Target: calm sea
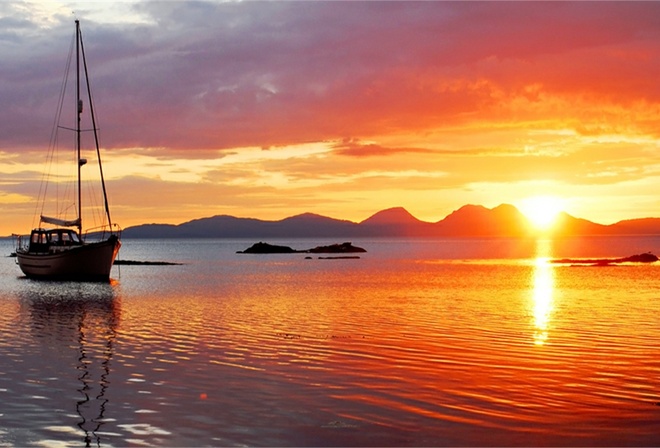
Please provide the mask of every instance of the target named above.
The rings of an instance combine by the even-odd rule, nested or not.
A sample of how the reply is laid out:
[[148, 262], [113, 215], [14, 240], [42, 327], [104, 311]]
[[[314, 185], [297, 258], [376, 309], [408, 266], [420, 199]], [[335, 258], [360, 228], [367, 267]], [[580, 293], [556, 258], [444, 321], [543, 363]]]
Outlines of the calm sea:
[[[175, 266], [115, 266], [110, 284], [38, 282], [23, 278], [10, 253], [12, 241], [0, 242], [0, 446], [327, 446], [660, 445], [660, 264], [580, 267], [547, 263], [550, 257], [616, 257], [660, 249], [660, 236], [546, 241], [492, 239], [404, 240], [353, 240], [368, 251], [357, 259], [306, 259], [305, 255], [236, 255], [256, 241], [218, 240], [125, 240], [119, 259], [183, 263]], [[342, 240], [275, 240], [267, 242], [303, 249]]]

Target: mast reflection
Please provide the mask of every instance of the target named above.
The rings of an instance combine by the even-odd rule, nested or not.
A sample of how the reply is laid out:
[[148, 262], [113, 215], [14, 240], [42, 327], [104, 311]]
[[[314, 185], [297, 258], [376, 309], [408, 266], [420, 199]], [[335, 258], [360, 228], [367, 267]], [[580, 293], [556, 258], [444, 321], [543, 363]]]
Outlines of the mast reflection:
[[102, 446], [99, 431], [104, 423], [104, 415], [109, 401], [106, 397], [114, 345], [121, 314], [119, 300], [115, 295], [116, 284], [66, 283], [49, 283], [39, 282], [39, 288], [29, 288], [21, 294], [23, 303], [27, 305], [31, 319], [32, 330], [36, 337], [42, 339], [45, 346], [75, 347], [78, 352], [76, 369], [79, 386], [77, 390], [82, 397], [75, 402], [75, 409], [80, 419], [76, 426], [82, 431], [84, 446]]
[[534, 325], [534, 344], [540, 346], [545, 344], [548, 338], [548, 333], [551, 315], [553, 310], [553, 296], [555, 285], [554, 271], [549, 259], [551, 255], [552, 244], [552, 240], [538, 240], [537, 244], [536, 257], [534, 266], [532, 298]]

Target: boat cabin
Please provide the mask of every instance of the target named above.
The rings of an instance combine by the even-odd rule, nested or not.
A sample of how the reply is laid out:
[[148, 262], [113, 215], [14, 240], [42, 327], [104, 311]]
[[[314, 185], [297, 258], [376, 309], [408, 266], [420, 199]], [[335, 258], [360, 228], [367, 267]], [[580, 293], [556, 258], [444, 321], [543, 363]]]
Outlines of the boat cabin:
[[31, 231], [30, 242], [28, 252], [33, 253], [40, 253], [49, 252], [66, 249], [72, 246], [81, 245], [82, 243], [77, 232], [69, 229], [56, 228], [58, 229], [35, 229]]

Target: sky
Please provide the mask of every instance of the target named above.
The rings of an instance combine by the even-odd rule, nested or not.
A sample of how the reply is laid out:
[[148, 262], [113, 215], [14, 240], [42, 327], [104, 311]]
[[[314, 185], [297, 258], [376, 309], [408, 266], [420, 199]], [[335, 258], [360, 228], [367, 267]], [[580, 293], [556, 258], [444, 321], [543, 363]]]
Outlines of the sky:
[[31, 229], [65, 64], [77, 17], [81, 23], [99, 125], [105, 176], [114, 221], [125, 227], [145, 223], [178, 223], [219, 214], [274, 220], [307, 212], [358, 222], [383, 209], [401, 206], [421, 220], [436, 222], [467, 203], [493, 207], [505, 203], [521, 206], [533, 196], [552, 197], [569, 214], [601, 223], [660, 215], [660, 2], [523, 2], [271, 1], [0, 1], [0, 235], [27, 232]]

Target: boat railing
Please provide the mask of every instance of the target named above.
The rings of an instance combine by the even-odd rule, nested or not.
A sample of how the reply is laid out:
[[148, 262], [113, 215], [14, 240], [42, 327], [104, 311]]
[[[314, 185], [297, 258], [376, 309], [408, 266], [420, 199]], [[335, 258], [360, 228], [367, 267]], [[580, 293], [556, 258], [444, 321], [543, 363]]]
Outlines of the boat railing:
[[25, 252], [28, 250], [29, 246], [29, 235], [11, 234], [14, 239], [14, 244], [15, 252]]
[[116, 235], [120, 239], [122, 230], [118, 224], [113, 224], [111, 227], [106, 224], [104, 225], [95, 227], [87, 229], [86, 230], [83, 237], [83, 241], [88, 242], [102, 241], [106, 239], [112, 235]]

